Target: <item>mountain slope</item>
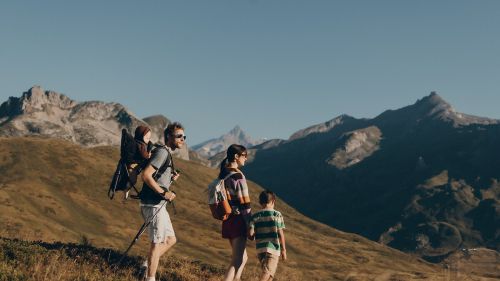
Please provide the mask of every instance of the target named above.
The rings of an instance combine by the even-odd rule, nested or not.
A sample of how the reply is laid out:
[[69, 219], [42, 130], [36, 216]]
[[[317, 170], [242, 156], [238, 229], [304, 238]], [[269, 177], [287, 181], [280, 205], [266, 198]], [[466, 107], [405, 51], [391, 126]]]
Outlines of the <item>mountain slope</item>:
[[247, 166], [247, 176], [258, 183], [281, 193], [284, 200], [311, 217], [343, 230], [357, 233], [374, 240], [379, 240], [399, 249], [433, 259], [437, 257], [445, 258], [449, 254], [461, 248], [487, 247], [500, 251], [500, 190], [497, 183], [500, 178], [500, 146], [500, 125], [498, 120], [477, 117], [458, 113], [437, 94], [433, 93], [412, 105], [396, 110], [389, 110], [373, 119], [357, 119], [343, 116], [298, 132], [295, 137], [276, 146], [255, 151], [251, 162]]
[[[0, 236], [30, 240], [59, 241], [72, 242], [81, 241], [83, 236], [98, 247], [109, 247], [119, 250], [125, 249], [142, 223], [136, 201], [121, 202], [119, 194], [112, 202], [106, 197], [107, 187], [118, 157], [118, 149], [111, 147], [84, 148], [62, 140], [25, 137], [21, 138], [0, 138], [0, 215]], [[281, 280], [360, 280], [372, 280], [379, 276], [401, 280], [422, 279], [438, 280], [444, 274], [441, 268], [353, 234], [344, 233], [305, 217], [278, 199], [277, 207], [285, 216], [289, 261], [281, 263], [278, 270]], [[220, 238], [220, 223], [211, 218], [207, 205], [204, 190], [209, 182], [216, 176], [216, 171], [198, 164], [177, 159], [177, 166], [182, 172], [182, 176], [174, 188], [179, 196], [176, 202], [177, 215], [171, 215], [179, 241], [171, 253], [179, 257], [187, 257], [221, 266], [226, 264], [229, 259], [230, 251], [226, 241]], [[252, 276], [257, 269], [254, 246], [251, 242], [249, 246], [249, 266], [245, 274]], [[144, 254], [148, 246], [145, 237], [141, 237], [140, 241], [132, 250], [132, 254]], [[261, 188], [250, 181], [250, 192], [254, 203]]]

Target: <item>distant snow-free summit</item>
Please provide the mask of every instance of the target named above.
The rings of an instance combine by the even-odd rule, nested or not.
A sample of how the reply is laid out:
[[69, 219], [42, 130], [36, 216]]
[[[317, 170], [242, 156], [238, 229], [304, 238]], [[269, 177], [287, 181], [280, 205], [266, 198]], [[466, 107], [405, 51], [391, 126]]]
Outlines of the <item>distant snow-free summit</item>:
[[255, 140], [248, 135], [237, 125], [232, 130], [218, 138], [211, 139], [207, 141], [203, 142], [192, 147], [192, 151], [193, 150], [203, 157], [209, 158], [219, 153], [224, 151], [232, 144], [239, 144], [244, 146], [248, 148], [260, 144], [265, 140]]

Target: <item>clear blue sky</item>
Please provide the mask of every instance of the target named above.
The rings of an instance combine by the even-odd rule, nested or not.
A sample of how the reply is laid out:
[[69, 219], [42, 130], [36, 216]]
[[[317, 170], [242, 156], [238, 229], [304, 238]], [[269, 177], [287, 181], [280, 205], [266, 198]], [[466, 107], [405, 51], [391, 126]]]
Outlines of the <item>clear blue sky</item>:
[[292, 1], [257, 0], [197, 1], [6, 1], [0, 3], [0, 101], [4, 101], [10, 96], [19, 96], [33, 85], [63, 93], [78, 101], [96, 100], [120, 102], [140, 117], [161, 114], [184, 123], [191, 145], [222, 134], [238, 124], [253, 137], [287, 138], [295, 131], [345, 113], [358, 117], [374, 117], [386, 109], [395, 109], [412, 103], [435, 90], [460, 112], [500, 119], [500, 1], [496, 0], [440, 0]]

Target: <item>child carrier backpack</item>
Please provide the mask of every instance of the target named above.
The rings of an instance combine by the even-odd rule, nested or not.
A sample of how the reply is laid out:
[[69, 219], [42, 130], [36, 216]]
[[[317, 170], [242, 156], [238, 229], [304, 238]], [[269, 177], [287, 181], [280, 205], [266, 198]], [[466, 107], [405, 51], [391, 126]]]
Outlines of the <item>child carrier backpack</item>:
[[[139, 192], [135, 186], [135, 183], [131, 181], [129, 171], [127, 165], [133, 162], [133, 159], [136, 152], [137, 147], [133, 136], [126, 129], [122, 129], [122, 133], [120, 147], [120, 160], [119, 160], [114, 174], [112, 178], [108, 192], [108, 197], [112, 200], [116, 191], [127, 191], [132, 187], [138, 195]], [[132, 196], [132, 198], [137, 198], [137, 196]]]
[[208, 202], [212, 216], [216, 219], [224, 221], [228, 219], [230, 214], [232, 213], [232, 210], [228, 200], [228, 195], [227, 191], [225, 187], [225, 180], [235, 173], [231, 173], [223, 179], [218, 178], [212, 181], [208, 186]]

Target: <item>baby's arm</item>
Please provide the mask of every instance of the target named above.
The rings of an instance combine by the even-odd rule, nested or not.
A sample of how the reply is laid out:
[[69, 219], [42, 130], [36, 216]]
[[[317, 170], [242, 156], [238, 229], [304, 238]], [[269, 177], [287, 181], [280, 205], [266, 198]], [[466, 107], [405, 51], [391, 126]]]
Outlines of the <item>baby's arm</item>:
[[281, 256], [283, 261], [285, 261], [287, 259], [286, 250], [285, 236], [284, 233], [283, 228], [279, 228], [281, 229], [278, 229], [279, 238], [281, 250]]

